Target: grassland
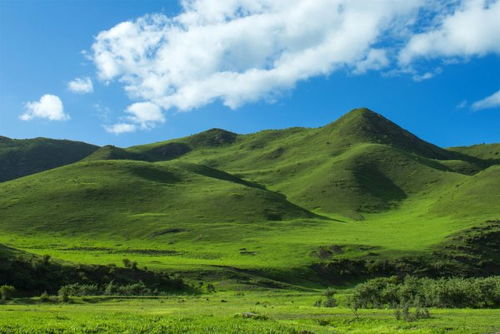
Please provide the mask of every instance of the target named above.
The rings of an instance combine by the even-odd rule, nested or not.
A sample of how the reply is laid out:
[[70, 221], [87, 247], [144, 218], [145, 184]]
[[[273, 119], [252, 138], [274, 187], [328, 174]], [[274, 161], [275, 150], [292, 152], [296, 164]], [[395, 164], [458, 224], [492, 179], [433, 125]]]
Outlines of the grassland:
[[[312, 306], [318, 295], [316, 292], [276, 291], [232, 291], [199, 296], [180, 296], [149, 298], [106, 298], [102, 297], [74, 298], [72, 304], [42, 303], [36, 300], [22, 301], [0, 306], [0, 334], [47, 333], [176, 333], [265, 333], [282, 334], [314, 333], [318, 334], [329, 333], [417, 333], [421, 334], [440, 333], [496, 333], [500, 328], [500, 318], [497, 310], [447, 309], [431, 309], [431, 318], [411, 322], [399, 321], [394, 318], [392, 310], [360, 310], [357, 318], [350, 309], [341, 306], [334, 308], [320, 308]], [[249, 312], [261, 315], [262, 319], [242, 318], [238, 315]]]

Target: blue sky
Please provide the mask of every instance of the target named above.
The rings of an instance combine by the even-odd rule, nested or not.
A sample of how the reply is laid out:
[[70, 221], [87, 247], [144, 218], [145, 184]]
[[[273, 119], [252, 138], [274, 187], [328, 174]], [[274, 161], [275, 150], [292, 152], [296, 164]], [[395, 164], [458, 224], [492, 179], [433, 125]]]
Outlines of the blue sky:
[[102, 145], [128, 146], [184, 136], [215, 127], [246, 133], [264, 129], [297, 126], [321, 126], [334, 120], [350, 109], [363, 106], [377, 111], [424, 139], [442, 146], [453, 146], [500, 141], [500, 1], [461, 0], [439, 1], [410, 0], [406, 1], [382, 0], [368, 7], [361, 0], [252, 0], [122, 1], [22, 1], [0, 0], [0, 135], [16, 138], [47, 137], [80, 140]]

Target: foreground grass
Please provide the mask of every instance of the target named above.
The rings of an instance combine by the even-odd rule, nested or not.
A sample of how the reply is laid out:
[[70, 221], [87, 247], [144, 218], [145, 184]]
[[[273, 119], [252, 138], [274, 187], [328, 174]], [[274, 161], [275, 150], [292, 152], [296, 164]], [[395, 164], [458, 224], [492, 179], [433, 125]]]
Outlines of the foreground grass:
[[[500, 330], [500, 310], [442, 309], [431, 309], [432, 318], [413, 322], [395, 321], [391, 310], [361, 310], [356, 318], [351, 310], [343, 307], [329, 308], [318, 308], [312, 306], [318, 295], [314, 293], [276, 292], [253, 291], [255, 292], [228, 292], [199, 296], [178, 296], [155, 298], [122, 298], [118, 299], [99, 297], [76, 299], [70, 304], [47, 303], [42, 305], [35, 299], [13, 302], [0, 306], [0, 333], [96, 333], [257, 333], [433, 333], [494, 333]], [[265, 319], [244, 319], [237, 316], [243, 312], [252, 312], [264, 316]]]

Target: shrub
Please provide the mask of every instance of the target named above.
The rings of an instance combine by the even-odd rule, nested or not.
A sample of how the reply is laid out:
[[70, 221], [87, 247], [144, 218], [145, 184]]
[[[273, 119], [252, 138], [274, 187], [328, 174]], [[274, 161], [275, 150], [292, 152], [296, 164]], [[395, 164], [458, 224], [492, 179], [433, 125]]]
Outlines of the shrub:
[[69, 290], [66, 286], [62, 287], [61, 287], [58, 292], [58, 298], [60, 302], [66, 303], [70, 301], [70, 297]]
[[40, 295], [40, 301], [42, 302], [46, 302], [50, 301], [50, 298], [47, 292], [46, 291], [44, 292]]
[[333, 295], [335, 295], [337, 291], [331, 288], [328, 288], [324, 293], [324, 295], [326, 298], [325, 302], [323, 304], [324, 307], [333, 307], [337, 306], [337, 302]]
[[351, 297], [351, 302], [362, 308], [371, 308], [392, 307], [406, 305], [418, 307], [464, 308], [462, 307], [483, 308], [491, 308], [500, 306], [500, 277], [478, 278], [455, 278], [439, 279], [435, 280], [423, 278], [407, 277], [403, 280], [396, 277], [382, 278], [373, 279], [359, 285], [355, 288]]
[[333, 307], [337, 306], [337, 303], [335, 299], [331, 297], [329, 297], [324, 301], [323, 306], [326, 307]]
[[14, 295], [16, 291], [15, 287], [14, 287], [10, 285], [3, 285], [1, 286], [0, 287], [0, 291], [1, 299], [5, 301], [11, 299]]
[[48, 265], [50, 262], [51, 256], [46, 254], [47, 255], [43, 255], [41, 259], [41, 261], [44, 265]]
[[314, 304], [315, 307], [322, 307], [320, 306], [329, 307], [333, 307], [337, 306], [337, 302], [334, 296], [336, 294], [336, 290], [332, 289], [333, 288], [328, 288], [323, 294], [326, 300], [323, 301], [322, 299], [317, 300]]
[[244, 313], [239, 313], [234, 316], [236, 318], [250, 319], [259, 320], [267, 320], [269, 319], [267, 316], [263, 315], [253, 312], [242, 312]]
[[431, 317], [430, 313], [428, 309], [417, 304], [413, 313], [411, 310], [410, 305], [411, 304], [405, 303], [401, 305], [397, 305], [394, 309], [394, 317], [398, 320], [403, 320], [409, 322], [415, 321], [421, 319], [426, 319]]
[[213, 284], [209, 283], [207, 285], [207, 291], [208, 293], [212, 293], [216, 291], [215, 286]]
[[65, 290], [69, 296], [90, 296], [101, 295], [102, 293], [101, 289], [97, 285], [93, 284], [84, 284], [74, 283], [76, 284], [71, 284], [61, 287], [60, 291]]
[[113, 295], [113, 294], [115, 290], [114, 282], [112, 281], [110, 281], [107, 285], [105, 289], [104, 290], [104, 295]]
[[140, 283], [136, 283], [127, 285], [116, 286], [115, 292], [117, 295], [132, 296], [136, 296], [153, 295], [152, 290], [147, 287], [143, 282], [138, 282]]
[[125, 258], [122, 261], [124, 265], [125, 268], [131, 268], [132, 264], [132, 263], [129, 259]]

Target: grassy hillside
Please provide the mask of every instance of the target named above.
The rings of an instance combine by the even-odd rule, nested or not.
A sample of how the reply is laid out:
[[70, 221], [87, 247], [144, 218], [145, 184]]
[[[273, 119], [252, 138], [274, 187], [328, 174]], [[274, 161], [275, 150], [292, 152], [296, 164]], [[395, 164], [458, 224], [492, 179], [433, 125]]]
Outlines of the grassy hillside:
[[85, 143], [66, 140], [57, 140], [45, 138], [25, 139], [12, 139], [0, 136], [0, 182], [9, 180], [76, 162], [84, 158], [99, 148], [97, 146]]
[[142, 160], [147, 161], [148, 157], [144, 155], [139, 153], [131, 152], [125, 149], [110, 145], [105, 146], [101, 147], [94, 151], [89, 155], [82, 159], [83, 161], [106, 160], [137, 160], [141, 161]]
[[500, 164], [500, 143], [495, 144], [483, 144], [468, 146], [458, 147], [454, 147], [448, 149], [451, 151], [461, 153], [469, 156], [484, 160], [492, 164]]
[[169, 228], [185, 228], [193, 222], [199, 223], [248, 222], [313, 217], [314, 215], [288, 202], [284, 196], [267, 190], [226, 173], [211, 168], [184, 163], [153, 163], [125, 160], [111, 160], [107, 161], [83, 162], [0, 184], [0, 190], [4, 195], [0, 200], [3, 219], [0, 229], [19, 232], [31, 230], [42, 231], [55, 231], [77, 233], [109, 233], [132, 236], [150, 236]]
[[[263, 277], [300, 284], [310, 284], [321, 280], [314, 271], [318, 264], [329, 264], [345, 260], [393, 261], [399, 266], [401, 258], [429, 255], [451, 235], [500, 218], [500, 170], [495, 159], [495, 146], [444, 149], [423, 141], [380, 115], [366, 109], [356, 109], [324, 127], [261, 131], [253, 134], [241, 135], [219, 129], [213, 129], [188, 137], [124, 149], [108, 146], [95, 150], [82, 161], [0, 184], [0, 209], [2, 214], [0, 242], [40, 254], [48, 253], [61, 259], [85, 263], [119, 263], [126, 255], [151, 268], [194, 272], [198, 275], [218, 275], [220, 269], [238, 278], [238, 284], [255, 284]], [[325, 250], [333, 253], [325, 258], [317, 255]], [[483, 253], [484, 260], [493, 258]]]
[[[215, 167], [264, 185], [270, 189], [285, 194], [293, 203], [321, 214], [339, 214], [348, 218], [362, 219], [364, 213], [380, 212], [399, 206], [403, 201], [418, 198], [428, 201], [434, 198], [430, 193], [436, 194], [466, 179], [463, 175], [474, 175], [490, 165], [479, 157], [459, 152], [445, 150], [420, 139], [378, 114], [366, 109], [356, 109], [327, 126], [313, 129], [297, 128], [264, 131], [248, 135], [237, 135], [215, 129], [193, 136], [171, 141], [129, 148], [129, 151], [146, 155], [162, 149], [167, 150], [175, 145], [185, 145], [186, 149], [176, 159]], [[217, 141], [221, 137], [227, 139]]]

